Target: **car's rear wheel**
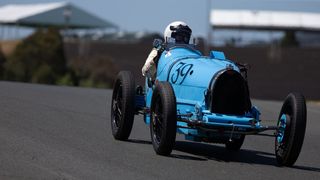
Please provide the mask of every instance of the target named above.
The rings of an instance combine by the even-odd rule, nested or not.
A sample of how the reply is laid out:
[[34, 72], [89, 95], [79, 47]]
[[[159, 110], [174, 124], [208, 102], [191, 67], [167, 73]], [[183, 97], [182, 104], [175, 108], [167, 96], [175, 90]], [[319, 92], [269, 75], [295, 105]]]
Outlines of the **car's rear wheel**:
[[306, 114], [307, 116], [305, 99], [303, 95], [299, 93], [290, 93], [286, 98], [281, 109], [278, 122], [278, 129], [277, 134], [275, 140], [275, 153], [277, 161], [280, 166], [292, 166], [297, 159], [300, 153], [303, 143], [305, 133], [306, 123]]
[[111, 121], [112, 133], [115, 139], [120, 140], [127, 140], [130, 135], [132, 129], [134, 117], [135, 99], [135, 81], [134, 77], [132, 73], [128, 71], [121, 71], [118, 75], [114, 84], [111, 107]]
[[160, 155], [168, 155], [171, 153], [175, 143], [176, 133], [176, 122], [177, 124], [176, 115], [176, 100], [174, 92], [170, 83], [166, 82], [159, 82], [156, 86], [152, 98], [151, 111], [150, 130], [152, 142], [155, 152]]
[[226, 149], [232, 151], [239, 151], [244, 141], [245, 137], [245, 135], [240, 135], [240, 137], [238, 138], [233, 138], [225, 144]]

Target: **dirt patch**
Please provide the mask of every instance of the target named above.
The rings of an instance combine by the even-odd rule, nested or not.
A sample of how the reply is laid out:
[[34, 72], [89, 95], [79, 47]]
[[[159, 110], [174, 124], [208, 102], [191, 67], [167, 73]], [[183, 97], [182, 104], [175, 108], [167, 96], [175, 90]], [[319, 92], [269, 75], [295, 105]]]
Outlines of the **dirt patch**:
[[14, 51], [16, 47], [21, 41], [22, 40], [12, 40], [10, 41], [0, 41], [0, 47], [4, 55], [7, 57]]

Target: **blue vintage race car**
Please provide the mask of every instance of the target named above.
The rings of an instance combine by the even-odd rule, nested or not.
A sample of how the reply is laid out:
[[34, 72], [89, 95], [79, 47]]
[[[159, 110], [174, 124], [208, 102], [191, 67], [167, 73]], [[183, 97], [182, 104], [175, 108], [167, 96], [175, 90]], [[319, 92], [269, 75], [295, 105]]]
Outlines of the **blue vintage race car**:
[[177, 45], [163, 44], [156, 40], [153, 46], [163, 50], [157, 64], [157, 75], [155, 79], [146, 78], [145, 88], [135, 85], [135, 79], [130, 71], [121, 71], [115, 80], [112, 98], [111, 115], [111, 125], [114, 138], [118, 140], [127, 140], [131, 132], [134, 116], [140, 114], [144, 115], [144, 122], [150, 126], [151, 138], [155, 152], [160, 155], [170, 155], [175, 143], [176, 132], [183, 134], [187, 140], [217, 143], [223, 143], [228, 150], [240, 150], [246, 135], [258, 134], [267, 130], [273, 130], [275, 138], [275, 155], [279, 165], [292, 166], [298, 157], [303, 143], [306, 125], [306, 106], [304, 96], [299, 93], [291, 93], [286, 97], [279, 115], [278, 122], [275, 126], [263, 126], [259, 117], [260, 113], [257, 107], [251, 104], [246, 76], [247, 67], [227, 59], [223, 52], [211, 51], [209, 56], [204, 56], [191, 45]]

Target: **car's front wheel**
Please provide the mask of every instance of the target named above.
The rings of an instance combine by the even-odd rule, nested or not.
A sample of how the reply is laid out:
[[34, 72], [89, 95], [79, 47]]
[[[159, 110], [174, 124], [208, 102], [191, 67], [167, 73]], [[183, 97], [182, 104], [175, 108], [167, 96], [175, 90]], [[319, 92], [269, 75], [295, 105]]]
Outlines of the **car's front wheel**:
[[282, 166], [292, 166], [297, 159], [300, 153], [302, 146], [304, 138], [306, 125], [306, 115], [307, 115], [305, 99], [303, 95], [299, 93], [290, 93], [286, 98], [281, 109], [278, 122], [278, 129], [277, 134], [275, 140], [275, 153], [278, 164]]
[[176, 117], [176, 98], [174, 92], [170, 83], [166, 82], [158, 82], [154, 90], [152, 98], [151, 111], [150, 131], [151, 135], [152, 142], [155, 152], [160, 155], [170, 155], [175, 143], [177, 122]]

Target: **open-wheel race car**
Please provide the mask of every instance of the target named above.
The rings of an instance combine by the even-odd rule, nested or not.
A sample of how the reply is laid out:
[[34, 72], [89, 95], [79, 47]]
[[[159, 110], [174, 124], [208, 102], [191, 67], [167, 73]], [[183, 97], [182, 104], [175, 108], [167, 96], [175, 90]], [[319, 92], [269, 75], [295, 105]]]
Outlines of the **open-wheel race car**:
[[115, 80], [112, 98], [111, 111], [111, 124], [113, 137], [118, 140], [127, 140], [131, 132], [135, 115], [143, 114], [145, 124], [150, 126], [151, 139], [155, 152], [160, 155], [169, 155], [174, 147], [177, 132], [185, 135], [185, 139], [200, 142], [224, 143], [228, 150], [240, 150], [246, 135], [258, 135], [267, 130], [274, 130], [276, 160], [280, 166], [292, 166], [298, 158], [303, 143], [306, 125], [306, 105], [304, 96], [299, 93], [291, 93], [285, 98], [276, 126], [262, 126], [259, 109], [251, 104], [247, 80], [247, 67], [225, 58], [224, 52], [211, 51], [209, 56], [204, 56], [191, 45], [171, 45], [167, 44], [158, 60], [156, 79], [146, 78], [145, 87], [136, 86], [133, 74], [128, 71], [121, 71]]

